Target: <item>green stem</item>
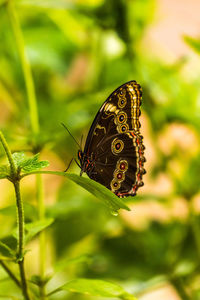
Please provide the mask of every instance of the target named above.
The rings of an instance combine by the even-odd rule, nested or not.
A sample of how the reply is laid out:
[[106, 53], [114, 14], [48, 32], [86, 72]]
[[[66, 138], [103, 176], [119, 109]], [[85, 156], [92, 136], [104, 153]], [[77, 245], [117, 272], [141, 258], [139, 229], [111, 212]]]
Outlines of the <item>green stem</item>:
[[10, 164], [11, 174], [12, 175], [16, 174], [16, 167], [13, 159], [12, 156], [11, 152], [7, 143], [2, 132], [0, 130], [0, 140], [6, 153], [8, 160]]
[[[39, 125], [37, 105], [34, 83], [33, 79], [30, 65], [25, 49], [25, 45], [23, 35], [21, 29], [20, 23], [12, 0], [8, 0], [8, 12], [12, 26], [13, 31], [16, 41], [18, 49], [24, 76], [26, 86], [27, 94], [29, 105], [29, 109], [31, 125], [32, 131], [35, 136], [39, 134]], [[44, 200], [42, 184], [42, 179], [40, 175], [37, 175], [37, 195], [39, 215], [40, 220], [44, 218], [45, 212]], [[43, 231], [40, 235], [40, 275], [43, 280], [45, 273], [45, 234]], [[45, 287], [41, 286], [40, 293], [41, 295], [41, 299], [45, 299]]]
[[18, 242], [18, 251], [17, 249], [18, 258], [19, 260], [23, 260], [24, 248], [24, 214], [23, 203], [21, 199], [20, 189], [19, 182], [20, 181], [14, 181], [14, 185], [16, 198], [17, 210], [18, 230], [19, 237]]
[[26, 276], [25, 278], [24, 263], [24, 212], [22, 198], [21, 200], [20, 187], [19, 180], [16, 167], [13, 159], [12, 156], [11, 152], [5, 139], [2, 132], [0, 130], [0, 140], [3, 146], [10, 164], [11, 172], [11, 182], [13, 183], [15, 190], [16, 199], [17, 213], [18, 233], [19, 236], [18, 241], [18, 261], [21, 279], [21, 286], [24, 297], [26, 300], [30, 300], [30, 298], [28, 294]]
[[26, 278], [25, 273], [24, 263], [24, 259], [22, 259], [22, 260], [18, 262], [19, 266], [21, 281], [22, 285], [22, 289], [23, 295], [26, 300], [30, 300], [31, 299], [29, 295], [28, 290]]
[[181, 281], [179, 278], [174, 278], [176, 279], [171, 279], [171, 282], [175, 288], [179, 295], [182, 300], [189, 300], [191, 299], [188, 294], [187, 294]]
[[21, 284], [17, 277], [15, 275], [9, 268], [2, 260], [0, 260], [0, 264], [10, 277], [16, 284], [18, 287], [21, 287]]
[[34, 135], [37, 135], [39, 131], [39, 125], [37, 107], [36, 100], [35, 91], [32, 74], [28, 58], [27, 57], [25, 50], [25, 46], [23, 36], [18, 18], [17, 14], [16, 13], [14, 5], [12, 0], [8, 0], [7, 5], [8, 14], [10, 19], [13, 31], [16, 41], [18, 49], [22, 67], [24, 75], [25, 82], [27, 93], [29, 106], [30, 114], [30, 118], [32, 130]]
[[20, 273], [22, 290], [24, 297], [26, 300], [30, 300], [30, 297], [28, 293], [27, 283], [25, 274], [24, 265], [24, 212], [23, 203], [21, 197], [20, 190], [20, 186], [19, 181], [14, 181], [13, 183], [14, 185], [16, 198], [17, 210], [18, 230], [19, 239], [18, 240], [18, 250], [17, 252], [19, 269]]

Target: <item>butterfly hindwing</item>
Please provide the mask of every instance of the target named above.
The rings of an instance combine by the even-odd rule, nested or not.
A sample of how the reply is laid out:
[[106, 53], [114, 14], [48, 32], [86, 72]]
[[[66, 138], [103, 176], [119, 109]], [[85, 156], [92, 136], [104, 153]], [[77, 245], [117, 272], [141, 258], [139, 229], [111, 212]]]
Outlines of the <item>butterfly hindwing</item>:
[[87, 173], [90, 178], [102, 184], [113, 191], [118, 197], [124, 197], [135, 194], [139, 186], [143, 185], [142, 176], [145, 172], [143, 165], [145, 159], [143, 155], [144, 147], [142, 141], [142, 137], [140, 134], [140, 125], [139, 120], [141, 100], [142, 93], [140, 85], [133, 81], [126, 83], [114, 91], [103, 104], [96, 116], [90, 129], [83, 152], [79, 151], [79, 157], [82, 171]]

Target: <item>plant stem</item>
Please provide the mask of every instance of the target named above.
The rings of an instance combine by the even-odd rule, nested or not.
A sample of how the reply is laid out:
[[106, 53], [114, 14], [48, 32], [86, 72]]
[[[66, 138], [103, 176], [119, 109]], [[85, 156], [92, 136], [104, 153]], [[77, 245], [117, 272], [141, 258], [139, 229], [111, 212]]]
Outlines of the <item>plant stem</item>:
[[25, 299], [28, 300], [30, 300], [30, 297], [28, 293], [27, 283], [25, 274], [24, 265], [24, 212], [23, 203], [21, 198], [20, 189], [20, 185], [18, 180], [13, 183], [14, 185], [16, 198], [17, 210], [18, 231], [19, 236], [18, 243], [18, 252], [17, 250], [18, 258], [18, 262], [21, 280], [22, 291]]
[[[17, 14], [16, 13], [14, 5], [12, 0], [8, 0], [8, 12], [12, 26], [13, 31], [16, 41], [18, 49], [24, 76], [26, 86], [27, 94], [29, 105], [29, 109], [31, 125], [32, 131], [35, 137], [39, 132], [39, 122], [37, 106], [34, 83], [33, 79], [30, 65], [25, 49], [25, 45], [24, 41], [23, 36]], [[42, 181], [41, 175], [38, 174], [36, 178], [37, 192], [37, 198], [39, 214], [39, 219], [42, 220], [45, 214], [45, 209], [43, 192]], [[42, 280], [45, 275], [45, 255], [46, 257], [45, 248], [45, 234], [43, 231], [40, 235], [40, 275]], [[45, 289], [43, 284], [40, 288], [41, 299], [45, 299]]]
[[15, 275], [9, 268], [1, 259], [0, 262], [0, 263], [3, 268], [8, 274], [13, 281], [15, 282], [18, 287], [21, 287], [21, 284], [17, 277]]
[[5, 139], [2, 132], [0, 130], [0, 140], [3, 146], [10, 164], [12, 181], [13, 185], [14, 185], [16, 198], [17, 213], [18, 233], [19, 236], [18, 241], [18, 254], [18, 263], [20, 272], [21, 280], [21, 286], [24, 297], [26, 300], [30, 300], [30, 298], [28, 294], [27, 285], [24, 268], [24, 214], [23, 203], [21, 198], [20, 189], [19, 178], [17, 178], [17, 171], [11, 152]]
[[189, 300], [191, 299], [188, 294], [187, 294], [181, 281], [179, 278], [173, 278], [175, 279], [171, 279], [171, 282], [175, 288], [179, 295], [182, 300]]
[[24, 214], [23, 203], [21, 199], [20, 190], [19, 181], [16, 181], [12, 184], [14, 184], [16, 198], [17, 210], [18, 231], [19, 236], [18, 243], [18, 248], [17, 252], [19, 260], [21, 260], [23, 259], [24, 249]]
[[16, 173], [16, 167], [13, 159], [12, 156], [11, 152], [7, 143], [2, 132], [0, 130], [0, 140], [6, 153], [10, 166], [11, 171], [11, 175], [17, 174]]
[[16, 41], [18, 49], [22, 67], [24, 75], [25, 82], [27, 93], [29, 106], [31, 127], [34, 135], [37, 135], [39, 131], [39, 125], [37, 107], [36, 100], [35, 91], [32, 74], [28, 58], [27, 57], [25, 50], [25, 46], [23, 36], [18, 18], [17, 14], [16, 13], [14, 5], [12, 0], [8, 0], [7, 3], [7, 8], [13, 31]]

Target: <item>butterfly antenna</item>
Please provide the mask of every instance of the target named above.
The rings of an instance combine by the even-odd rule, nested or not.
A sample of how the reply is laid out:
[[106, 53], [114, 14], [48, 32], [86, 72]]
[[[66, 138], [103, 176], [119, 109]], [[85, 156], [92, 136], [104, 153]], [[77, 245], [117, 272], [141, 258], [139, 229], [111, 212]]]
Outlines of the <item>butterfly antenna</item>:
[[64, 171], [65, 172], [67, 172], [70, 167], [71, 164], [74, 159], [75, 158], [72, 158], [69, 163], [67, 167]]
[[81, 148], [81, 146], [70, 132], [69, 130], [64, 123], [61, 123], [62, 126], [66, 129], [69, 134], [73, 139], [78, 146], [80, 150]]
[[75, 158], [76, 165], [77, 164], [81, 169], [81, 166], [77, 161]]
[[83, 173], [83, 169], [82, 169], [80, 164], [78, 163], [76, 159], [75, 160], [76, 164], [81, 168], [80, 175], [81, 177]]

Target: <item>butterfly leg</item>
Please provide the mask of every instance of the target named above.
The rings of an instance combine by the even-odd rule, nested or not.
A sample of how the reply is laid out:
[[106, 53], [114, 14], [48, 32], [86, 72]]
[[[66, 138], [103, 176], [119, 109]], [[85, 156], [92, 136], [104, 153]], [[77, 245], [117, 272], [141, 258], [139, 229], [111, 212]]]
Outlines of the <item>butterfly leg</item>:
[[64, 172], [67, 172], [70, 167], [71, 164], [74, 158], [72, 158], [69, 163], [67, 167]]

